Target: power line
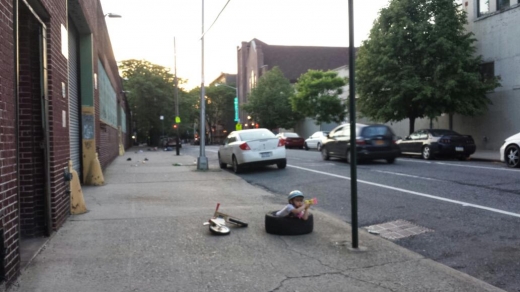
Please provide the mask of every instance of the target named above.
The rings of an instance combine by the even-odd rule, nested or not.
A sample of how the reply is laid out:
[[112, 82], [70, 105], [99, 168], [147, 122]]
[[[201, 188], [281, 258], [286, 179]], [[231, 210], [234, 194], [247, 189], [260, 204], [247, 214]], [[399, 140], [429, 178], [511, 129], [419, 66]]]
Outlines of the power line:
[[205, 36], [205, 35], [213, 26], [216, 22], [220, 16], [222, 12], [223, 12], [231, 0], [228, 0], [222, 9], [219, 13], [216, 18], [207, 30], [202, 34], [201, 39]]

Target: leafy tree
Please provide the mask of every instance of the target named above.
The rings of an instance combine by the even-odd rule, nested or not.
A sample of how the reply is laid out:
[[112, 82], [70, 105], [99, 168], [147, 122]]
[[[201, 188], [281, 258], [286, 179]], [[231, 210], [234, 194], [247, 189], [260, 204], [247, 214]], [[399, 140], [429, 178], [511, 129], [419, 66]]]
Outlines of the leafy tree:
[[346, 80], [338, 76], [336, 72], [332, 71], [325, 72], [316, 70], [311, 70], [300, 76], [296, 85], [296, 93], [292, 99], [292, 107], [294, 111], [298, 112], [304, 116], [315, 119], [317, 124], [335, 122], [340, 123], [345, 119], [346, 111], [346, 106], [345, 101], [339, 98], [339, 95], [343, 93], [343, 88], [346, 84]]
[[[139, 142], [147, 142], [151, 144], [157, 144], [159, 141], [158, 137], [164, 132], [168, 137], [177, 134], [172, 127], [175, 121], [175, 90], [174, 75], [170, 73], [168, 69], [162, 66], [156, 65], [144, 60], [126, 60], [121, 62], [119, 67], [122, 72], [124, 80], [124, 87], [127, 92], [128, 101], [132, 111], [132, 117]], [[183, 90], [179, 90], [179, 111], [182, 121], [193, 121], [193, 113], [195, 109], [191, 103], [189, 96]], [[188, 129], [190, 124], [181, 123], [180, 128], [181, 133]], [[159, 120], [161, 115], [164, 116], [164, 121]], [[184, 80], [180, 79], [178, 83], [183, 84]]]
[[415, 119], [424, 117], [435, 118], [442, 113], [476, 115], [485, 110], [490, 101], [485, 94], [500, 85], [496, 78], [483, 79], [479, 71], [481, 59], [473, 56], [475, 39], [472, 34], [465, 31], [464, 26], [467, 22], [466, 13], [452, 0], [392, 0], [389, 6], [381, 10], [379, 17], [375, 22], [368, 40], [364, 41], [358, 53], [357, 78], [357, 86], [359, 94], [359, 110], [364, 115], [381, 122], [398, 121], [408, 118], [410, 122], [409, 132], [414, 132]]
[[252, 91], [248, 99], [247, 104], [243, 105], [243, 109], [247, 111], [263, 128], [274, 129], [279, 127], [288, 128], [293, 127], [299, 116], [292, 111], [290, 100], [294, 93], [294, 89], [287, 78], [285, 78], [282, 72], [278, 67], [274, 67], [259, 79], [257, 85]]

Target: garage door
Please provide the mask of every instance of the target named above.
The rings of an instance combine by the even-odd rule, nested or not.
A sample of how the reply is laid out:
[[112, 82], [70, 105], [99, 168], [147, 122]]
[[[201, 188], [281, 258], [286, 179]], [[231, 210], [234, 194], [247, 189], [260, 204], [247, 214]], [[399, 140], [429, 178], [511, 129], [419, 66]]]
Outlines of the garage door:
[[69, 126], [70, 148], [70, 158], [73, 163], [73, 167], [78, 173], [80, 178], [82, 177], [81, 166], [81, 151], [80, 128], [80, 107], [79, 84], [79, 64], [78, 35], [77, 31], [70, 20], [68, 33], [69, 35], [69, 88]]

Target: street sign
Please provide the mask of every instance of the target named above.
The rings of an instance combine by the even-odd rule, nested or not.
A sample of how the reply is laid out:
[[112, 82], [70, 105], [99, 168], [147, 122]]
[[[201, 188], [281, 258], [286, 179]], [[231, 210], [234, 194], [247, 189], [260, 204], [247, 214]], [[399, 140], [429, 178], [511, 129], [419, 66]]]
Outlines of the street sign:
[[236, 129], [237, 131], [242, 130], [242, 126], [241, 123], [237, 123], [236, 125]]
[[238, 101], [238, 97], [235, 97], [234, 100], [234, 105], [235, 117], [235, 121], [239, 122], [239, 113], [238, 106], [239, 102]]
[[176, 116], [175, 121], [178, 125], [179, 124], [181, 123], [181, 120], [179, 116]]

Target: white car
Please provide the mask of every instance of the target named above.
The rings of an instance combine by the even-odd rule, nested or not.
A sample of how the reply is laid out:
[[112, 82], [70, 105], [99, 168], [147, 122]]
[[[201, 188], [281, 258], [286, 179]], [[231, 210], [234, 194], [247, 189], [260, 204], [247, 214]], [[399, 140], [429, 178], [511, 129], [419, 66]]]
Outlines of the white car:
[[246, 130], [234, 131], [230, 133], [219, 148], [218, 153], [219, 164], [222, 169], [226, 168], [228, 164], [232, 165], [234, 173], [239, 173], [243, 167], [250, 166], [271, 165], [276, 164], [279, 169], [284, 169], [287, 163], [285, 145], [284, 140], [277, 138], [269, 129], [248, 129]]
[[318, 131], [313, 134], [307, 139], [305, 140], [304, 145], [305, 150], [308, 150], [312, 148], [316, 148], [319, 152], [321, 149], [322, 141], [324, 140], [329, 132], [330, 131]]
[[500, 157], [501, 161], [506, 162], [507, 166], [513, 168], [520, 167], [520, 133], [518, 133], [506, 139], [504, 143], [500, 149]]

